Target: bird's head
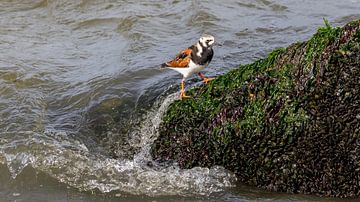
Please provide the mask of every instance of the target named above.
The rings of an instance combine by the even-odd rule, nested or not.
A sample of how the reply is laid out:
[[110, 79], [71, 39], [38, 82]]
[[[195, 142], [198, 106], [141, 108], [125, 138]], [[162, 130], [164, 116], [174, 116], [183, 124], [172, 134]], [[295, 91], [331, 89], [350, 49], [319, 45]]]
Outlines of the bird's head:
[[203, 47], [212, 47], [215, 42], [215, 40], [213, 36], [209, 35], [204, 35], [200, 38], [199, 43], [201, 43]]

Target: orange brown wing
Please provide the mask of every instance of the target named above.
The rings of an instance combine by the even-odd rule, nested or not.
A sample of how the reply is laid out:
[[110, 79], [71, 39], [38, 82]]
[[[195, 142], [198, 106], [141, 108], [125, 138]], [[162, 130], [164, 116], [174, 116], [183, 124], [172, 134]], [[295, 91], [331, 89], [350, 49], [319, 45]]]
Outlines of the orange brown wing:
[[183, 68], [187, 68], [190, 61], [192, 51], [192, 47], [190, 47], [180, 52], [175, 58], [175, 59], [169, 61], [165, 63], [168, 67]]

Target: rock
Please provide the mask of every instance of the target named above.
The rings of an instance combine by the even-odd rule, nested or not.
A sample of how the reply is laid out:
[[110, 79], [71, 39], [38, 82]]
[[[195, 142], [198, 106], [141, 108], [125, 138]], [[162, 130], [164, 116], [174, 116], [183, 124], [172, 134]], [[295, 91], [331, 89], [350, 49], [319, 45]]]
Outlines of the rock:
[[327, 23], [307, 42], [293, 44], [287, 48], [275, 50], [266, 58], [247, 65], [242, 65], [219, 77], [210, 84], [191, 89], [188, 94], [194, 98], [183, 101], [176, 101], [170, 105], [159, 128], [159, 136], [152, 146], [152, 156], [159, 162], [176, 162], [181, 168], [191, 168], [197, 166], [208, 167], [220, 165], [234, 172], [240, 181], [270, 190], [297, 193], [312, 193], [325, 196], [346, 197], [360, 197], [360, 20], [350, 23], [342, 28], [332, 28]]

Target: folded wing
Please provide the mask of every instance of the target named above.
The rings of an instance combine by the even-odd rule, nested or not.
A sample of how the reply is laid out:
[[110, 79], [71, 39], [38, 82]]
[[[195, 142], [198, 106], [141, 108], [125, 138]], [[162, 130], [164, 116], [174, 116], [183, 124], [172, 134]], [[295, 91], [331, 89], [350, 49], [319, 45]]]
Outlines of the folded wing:
[[188, 67], [191, 58], [192, 48], [193, 47], [190, 47], [182, 51], [178, 54], [176, 56], [174, 59], [162, 64], [162, 67], [182, 68], [184, 68]]

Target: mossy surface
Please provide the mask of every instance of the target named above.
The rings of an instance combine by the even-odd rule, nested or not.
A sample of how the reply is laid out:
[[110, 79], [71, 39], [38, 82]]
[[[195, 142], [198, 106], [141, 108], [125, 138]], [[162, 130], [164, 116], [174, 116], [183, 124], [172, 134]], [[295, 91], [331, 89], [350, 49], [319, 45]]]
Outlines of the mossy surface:
[[152, 147], [152, 153], [155, 159], [162, 162], [177, 162], [183, 169], [198, 166], [206, 166], [221, 165], [230, 170], [235, 172], [241, 181], [271, 190], [292, 192], [315, 193], [323, 195], [345, 197], [360, 197], [360, 46], [360, 21], [355, 21], [342, 28], [332, 28], [327, 23], [307, 42], [293, 44], [287, 48], [275, 50], [266, 58], [247, 65], [242, 65], [215, 79], [210, 84], [191, 89], [188, 93], [193, 99], [175, 101], [168, 109], [160, 126], [160, 135]]

